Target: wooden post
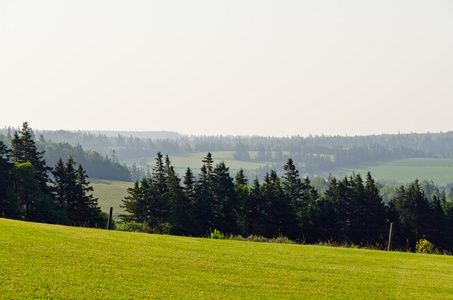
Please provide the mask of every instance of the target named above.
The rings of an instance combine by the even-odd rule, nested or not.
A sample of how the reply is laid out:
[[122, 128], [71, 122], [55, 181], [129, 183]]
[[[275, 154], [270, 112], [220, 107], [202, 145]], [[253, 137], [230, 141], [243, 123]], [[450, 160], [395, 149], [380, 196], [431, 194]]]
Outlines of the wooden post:
[[390, 251], [391, 249], [391, 244], [393, 232], [393, 228], [394, 222], [391, 222], [390, 225], [389, 238], [388, 245], [388, 249], [386, 250]]
[[108, 222], [107, 226], [107, 230], [110, 230], [111, 228], [111, 223], [112, 217], [113, 207], [110, 207]]

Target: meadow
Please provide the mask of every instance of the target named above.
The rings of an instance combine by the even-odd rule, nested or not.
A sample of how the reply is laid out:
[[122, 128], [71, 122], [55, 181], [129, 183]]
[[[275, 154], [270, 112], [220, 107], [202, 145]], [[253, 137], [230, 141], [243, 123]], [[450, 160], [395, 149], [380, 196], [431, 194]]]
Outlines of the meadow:
[[164, 298], [187, 299], [289, 299], [314, 297], [323, 299], [366, 298], [427, 298], [438, 299], [453, 298], [453, 257], [446, 256], [319, 246], [257, 243], [228, 240], [218, 240], [89, 229], [0, 219], [0, 299], [29, 299], [34, 298], [71, 299], [160, 299]]
[[[409, 158], [386, 162], [376, 162], [342, 168], [338, 168], [323, 172], [321, 173], [327, 173], [349, 175], [353, 173], [361, 173], [364, 177], [369, 170], [375, 180], [394, 181], [401, 184], [410, 183], [417, 179], [421, 180], [425, 179], [429, 180], [433, 180], [435, 184], [444, 186], [449, 183], [453, 183], [453, 158]], [[215, 164], [223, 160], [233, 175], [241, 168], [253, 174], [258, 168], [267, 166], [272, 167], [273, 163], [269, 162], [243, 161], [235, 160], [233, 156], [234, 151], [214, 151], [212, 153]], [[189, 166], [194, 172], [198, 172], [202, 164], [202, 160], [206, 153], [202, 152], [196, 152], [188, 155], [174, 156], [170, 156], [172, 164], [180, 175], [181, 177]], [[154, 158], [148, 157], [147, 160], [152, 169], [154, 165]], [[276, 171], [283, 171], [283, 165], [276, 165]], [[250, 156], [253, 160], [257, 153], [250, 151]], [[284, 153], [284, 155], [289, 155], [289, 153]], [[296, 164], [300, 162], [295, 161]]]
[[416, 179], [423, 180], [423, 179], [432, 180], [436, 184], [443, 186], [453, 182], [453, 159], [443, 158], [411, 158], [409, 159], [405, 159], [359, 166], [340, 169], [335, 171], [339, 173], [352, 174], [352, 172], [359, 173], [363, 175], [370, 171], [374, 179], [379, 180], [394, 181], [402, 184], [412, 182]]
[[133, 186], [134, 183], [130, 182], [108, 180], [98, 179], [93, 179], [89, 178], [90, 181], [94, 189], [93, 193], [94, 197], [98, 198], [98, 203], [101, 208], [103, 212], [109, 212], [109, 208], [113, 206], [113, 214], [116, 218], [119, 214], [124, 213], [124, 208], [121, 208], [122, 202], [121, 200], [128, 195], [127, 189]]

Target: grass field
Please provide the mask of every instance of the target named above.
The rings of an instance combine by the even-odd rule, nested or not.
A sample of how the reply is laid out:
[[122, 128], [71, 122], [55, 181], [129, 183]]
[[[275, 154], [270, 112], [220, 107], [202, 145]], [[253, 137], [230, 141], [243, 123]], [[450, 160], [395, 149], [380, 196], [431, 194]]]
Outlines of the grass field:
[[175, 299], [283, 299], [306, 298], [341, 299], [401, 299], [405, 298], [438, 299], [453, 298], [453, 257], [393, 252], [311, 246], [271, 244], [144, 234], [60, 226], [0, 219], [0, 299], [15, 299]]
[[108, 213], [110, 207], [113, 207], [113, 215], [116, 216], [119, 214], [124, 212], [124, 209], [120, 207], [123, 198], [128, 195], [127, 188], [132, 187], [134, 183], [130, 182], [117, 181], [97, 179], [93, 179], [89, 178], [90, 181], [94, 189], [93, 195], [98, 198], [98, 203], [103, 211]]
[[445, 186], [449, 183], [453, 183], [453, 159], [433, 158], [413, 158], [411, 159], [406, 159], [372, 165], [368, 165], [341, 169], [336, 171], [342, 173], [351, 174], [352, 172], [359, 173], [364, 177], [369, 170], [375, 180], [394, 180], [400, 183], [408, 183], [412, 182], [416, 179], [422, 180], [424, 179], [433, 180], [436, 184]]

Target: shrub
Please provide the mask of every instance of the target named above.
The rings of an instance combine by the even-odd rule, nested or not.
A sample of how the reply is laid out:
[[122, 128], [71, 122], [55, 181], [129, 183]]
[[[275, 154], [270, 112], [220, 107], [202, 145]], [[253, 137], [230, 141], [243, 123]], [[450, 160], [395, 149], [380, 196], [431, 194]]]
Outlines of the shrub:
[[116, 230], [120, 231], [139, 232], [147, 233], [151, 233], [154, 231], [153, 230], [149, 225], [148, 223], [144, 222], [145, 223], [131, 222], [121, 222], [123, 223], [119, 223], [116, 227]]
[[211, 233], [211, 239], [223, 239], [225, 238], [224, 234], [223, 234], [219, 231], [216, 229], [213, 230], [215, 231]]
[[420, 239], [416, 244], [416, 252], [418, 253], [422, 253], [431, 254], [440, 252], [436, 249], [432, 243], [425, 239]]

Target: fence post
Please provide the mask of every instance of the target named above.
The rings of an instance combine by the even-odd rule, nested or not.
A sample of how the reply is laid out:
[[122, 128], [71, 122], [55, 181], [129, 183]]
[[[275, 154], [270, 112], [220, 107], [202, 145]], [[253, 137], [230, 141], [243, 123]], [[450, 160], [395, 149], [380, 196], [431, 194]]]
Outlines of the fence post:
[[388, 243], [388, 247], [387, 251], [390, 251], [391, 249], [391, 245], [393, 232], [393, 228], [394, 222], [391, 222], [390, 225], [389, 238]]
[[110, 230], [111, 228], [111, 223], [112, 217], [113, 207], [110, 207], [108, 222], [107, 226], [107, 230]]

